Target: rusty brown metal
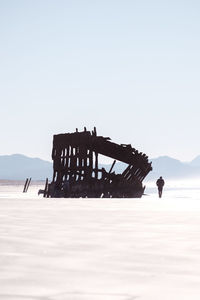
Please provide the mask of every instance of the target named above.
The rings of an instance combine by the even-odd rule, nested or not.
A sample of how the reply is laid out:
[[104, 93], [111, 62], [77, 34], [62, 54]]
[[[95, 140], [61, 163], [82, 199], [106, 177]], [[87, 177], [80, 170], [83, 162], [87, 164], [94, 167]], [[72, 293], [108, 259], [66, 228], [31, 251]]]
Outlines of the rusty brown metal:
[[[115, 197], [126, 198], [130, 198], [141, 197], [145, 191], [142, 182], [147, 175], [152, 169], [151, 163], [148, 161], [148, 157], [143, 153], [139, 152], [130, 145], [112, 143], [109, 137], [97, 136], [96, 128], [91, 132], [84, 128], [84, 131], [80, 132], [76, 128], [76, 132], [54, 135], [53, 140], [52, 158], [53, 160], [53, 180], [48, 186], [47, 197], [64, 197], [71, 198], [75, 197], [102, 198], [111, 198]], [[99, 154], [115, 159], [108, 173], [104, 168], [99, 168], [99, 163], [98, 158]], [[120, 161], [128, 165], [122, 174], [115, 174], [112, 170], [116, 161]]]

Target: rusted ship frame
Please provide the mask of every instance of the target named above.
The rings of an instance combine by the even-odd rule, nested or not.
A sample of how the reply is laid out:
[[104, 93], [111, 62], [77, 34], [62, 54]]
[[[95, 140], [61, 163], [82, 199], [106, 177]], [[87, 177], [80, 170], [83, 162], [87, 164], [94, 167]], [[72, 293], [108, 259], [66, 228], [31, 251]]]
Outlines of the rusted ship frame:
[[[140, 152], [140, 153], [130, 145], [112, 143], [108, 137], [97, 136], [96, 127], [92, 132], [88, 131], [84, 127], [84, 131], [80, 132], [76, 129], [76, 132], [63, 134], [54, 135], [53, 142], [52, 158], [53, 160], [53, 179], [52, 181], [45, 190], [44, 197], [67, 197], [71, 198], [76, 197], [101, 198], [109, 198], [113, 197], [128, 198], [141, 197], [144, 192], [144, 188], [142, 184], [143, 180], [152, 169], [151, 165], [148, 161], [148, 157], [144, 154]], [[100, 154], [114, 159], [112, 166], [108, 173], [104, 168], [99, 169], [98, 158], [99, 153]], [[112, 170], [116, 161], [117, 160], [128, 165], [122, 174], [115, 174]]]

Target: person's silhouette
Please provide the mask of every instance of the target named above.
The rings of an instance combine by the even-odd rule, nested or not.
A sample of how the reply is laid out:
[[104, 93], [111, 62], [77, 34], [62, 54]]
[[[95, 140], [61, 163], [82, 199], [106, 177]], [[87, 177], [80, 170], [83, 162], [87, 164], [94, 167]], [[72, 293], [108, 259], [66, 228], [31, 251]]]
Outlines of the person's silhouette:
[[162, 196], [163, 187], [165, 183], [161, 175], [160, 177], [156, 182], [156, 184], [158, 188], [158, 193], [160, 199]]

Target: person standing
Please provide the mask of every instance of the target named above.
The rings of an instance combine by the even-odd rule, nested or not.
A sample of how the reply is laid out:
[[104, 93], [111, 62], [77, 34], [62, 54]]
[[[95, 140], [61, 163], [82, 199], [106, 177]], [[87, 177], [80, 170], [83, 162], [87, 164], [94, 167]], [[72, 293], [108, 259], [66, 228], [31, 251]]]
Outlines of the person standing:
[[158, 188], [158, 193], [160, 199], [162, 196], [163, 187], [165, 183], [161, 175], [160, 177], [156, 182], [156, 184]]

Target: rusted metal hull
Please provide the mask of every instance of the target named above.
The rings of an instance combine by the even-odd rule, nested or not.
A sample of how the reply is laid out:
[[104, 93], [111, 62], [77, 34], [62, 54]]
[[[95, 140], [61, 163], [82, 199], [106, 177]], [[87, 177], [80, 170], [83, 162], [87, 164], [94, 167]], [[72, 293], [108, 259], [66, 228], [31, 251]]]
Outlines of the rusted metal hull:
[[[52, 152], [53, 166], [54, 173], [52, 182], [47, 187], [45, 193], [45, 197], [56, 197], [77, 198], [81, 197], [94, 198], [131, 198], [140, 197], [144, 194], [144, 189], [142, 182], [148, 173], [152, 170], [151, 163], [148, 162], [148, 157], [144, 154], [140, 152], [140, 153], [130, 145], [119, 145], [110, 141], [110, 138], [106, 138], [101, 136], [97, 136], [95, 127], [92, 132], [85, 130], [82, 132], [78, 132], [54, 135], [53, 142], [53, 148]], [[99, 169], [98, 156], [100, 154], [112, 158], [116, 161], [117, 160], [127, 164], [127, 167], [122, 174], [116, 174], [112, 171], [112, 167], [108, 173], [104, 168]]]

